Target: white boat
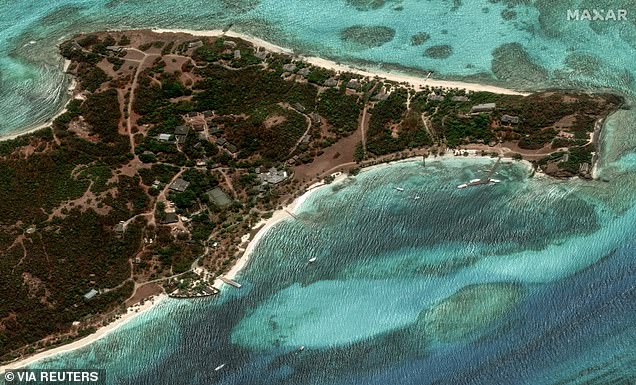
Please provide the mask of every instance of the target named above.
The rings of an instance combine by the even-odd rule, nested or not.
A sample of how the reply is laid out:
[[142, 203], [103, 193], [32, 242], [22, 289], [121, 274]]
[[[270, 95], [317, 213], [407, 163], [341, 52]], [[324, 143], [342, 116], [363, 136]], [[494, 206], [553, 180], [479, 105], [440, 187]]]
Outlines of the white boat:
[[468, 185], [464, 183], [465, 184], [461, 184], [456, 187], [459, 189], [463, 189], [467, 187]]
[[214, 370], [217, 371], [221, 370], [226, 364], [224, 364], [226, 363], [222, 364], [216, 367]]
[[500, 183], [501, 181], [502, 180], [494, 179], [489, 179], [490, 182], [495, 183]]
[[302, 352], [305, 348], [305, 346], [300, 346], [298, 350], [300, 352]]
[[308, 262], [311, 263], [315, 262], [317, 259], [316, 257], [313, 257], [309, 259]]
[[403, 188], [397, 187], [394, 189], [399, 192], [403, 192], [405, 190]]
[[414, 196], [416, 197], [413, 199], [418, 200], [420, 199], [420, 196]]
[[469, 184], [470, 183], [476, 183], [482, 180], [480, 179], [476, 178], [478, 179], [474, 179], [470, 180]]

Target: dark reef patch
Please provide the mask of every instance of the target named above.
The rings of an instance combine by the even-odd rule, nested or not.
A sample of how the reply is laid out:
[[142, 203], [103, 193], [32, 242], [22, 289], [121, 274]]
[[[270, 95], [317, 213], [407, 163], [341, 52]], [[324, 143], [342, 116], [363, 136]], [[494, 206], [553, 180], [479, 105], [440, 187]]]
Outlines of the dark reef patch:
[[565, 65], [579, 74], [586, 76], [592, 76], [598, 72], [601, 66], [601, 60], [597, 57], [593, 55], [584, 53], [570, 53], [565, 59]]
[[44, 16], [40, 20], [41, 25], [50, 26], [60, 23], [68, 21], [69, 18], [75, 18], [80, 16], [80, 12], [85, 8], [75, 5], [67, 5], [59, 8]]
[[229, 10], [236, 13], [245, 13], [254, 9], [260, 4], [260, 0], [222, 0], [224, 7]]
[[548, 71], [540, 65], [536, 64], [522, 45], [518, 43], [507, 43], [498, 47], [492, 52], [493, 58], [491, 66], [492, 71], [499, 80], [516, 83], [520, 85], [531, 85], [536, 86], [537, 83], [545, 82], [548, 78]]
[[413, 46], [417, 46], [421, 45], [430, 39], [430, 34], [425, 32], [419, 32], [412, 36], [411, 37], [411, 45]]
[[449, 57], [452, 53], [452, 47], [449, 45], [437, 45], [427, 48], [424, 52], [424, 56], [435, 59], [444, 59]]
[[451, 342], [463, 339], [472, 335], [478, 334], [507, 313], [520, 301], [524, 294], [524, 289], [519, 285], [512, 283], [494, 283], [490, 284], [478, 284], [465, 287], [426, 311], [418, 317], [418, 323], [423, 323], [425, 332], [436, 340], [444, 342]]
[[366, 48], [378, 47], [393, 40], [396, 32], [394, 29], [384, 26], [373, 26], [356, 25], [343, 29], [340, 33], [340, 37], [343, 42], [351, 43]]
[[516, 18], [517, 14], [517, 12], [511, 9], [504, 9], [501, 13], [501, 17], [505, 20], [511, 20]]
[[367, 11], [382, 8], [385, 4], [385, 0], [346, 0], [346, 3], [360, 11]]

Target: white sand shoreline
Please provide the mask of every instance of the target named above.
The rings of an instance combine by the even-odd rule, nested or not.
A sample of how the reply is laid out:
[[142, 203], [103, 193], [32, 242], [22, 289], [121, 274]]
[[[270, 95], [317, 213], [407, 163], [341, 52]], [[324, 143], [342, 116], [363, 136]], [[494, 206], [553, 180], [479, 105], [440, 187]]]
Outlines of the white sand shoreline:
[[[259, 38], [233, 31], [224, 32], [220, 29], [209, 30], [169, 29], [151, 28], [154, 33], [186, 33], [195, 36], [225, 36], [243, 39], [250, 42], [256, 46], [261, 47], [272, 52], [288, 54], [315, 66], [331, 69], [337, 72], [349, 72], [371, 78], [377, 77], [401, 83], [405, 82], [418, 89], [426, 87], [438, 87], [448, 89], [462, 89], [475, 92], [480, 91], [511, 95], [530, 95], [530, 93], [484, 84], [426, 78], [394, 72], [375, 70], [370, 71], [352, 66], [338, 63], [334, 61], [317, 57], [295, 55], [293, 50], [279, 46]], [[66, 112], [66, 106], [73, 98], [69, 98], [65, 106], [48, 121], [25, 128], [21, 131], [2, 136], [0, 136], [0, 141], [11, 140], [21, 136], [29, 134], [49, 126], [53, 120]], [[72, 95], [77, 83], [74, 79], [67, 91]], [[66, 60], [62, 71], [66, 71], [70, 62]]]
[[397, 82], [407, 82], [416, 88], [433, 87], [438, 87], [450, 89], [455, 88], [470, 91], [483, 91], [501, 94], [526, 96], [531, 94], [529, 93], [501, 87], [476, 83], [446, 80], [439, 80], [392, 72], [375, 70], [371, 71], [354, 67], [354, 66], [337, 63], [331, 60], [309, 56], [295, 55], [292, 49], [282, 47], [253, 36], [233, 31], [211, 30], [169, 29], [153, 28], [152, 31], [159, 33], [186, 33], [195, 36], [206, 36], [211, 37], [224, 35], [230, 37], [239, 38], [250, 42], [256, 46], [261, 47], [272, 52], [283, 53], [296, 56], [301, 60], [316, 66], [331, 69], [337, 72], [349, 72], [372, 78], [378, 77]]
[[[260, 228], [255, 235], [249, 242], [242, 256], [238, 259], [227, 273], [223, 274], [224, 277], [231, 279], [235, 278], [247, 264], [255, 248], [266, 233], [273, 227], [280, 222], [290, 217], [290, 213], [295, 214], [305, 201], [314, 193], [320, 189], [340, 182], [347, 178], [347, 174], [342, 174], [335, 178], [331, 184], [317, 183], [309, 187], [305, 193], [298, 197], [290, 204], [274, 212], [271, 218], [262, 220], [251, 228], [254, 229]], [[218, 288], [226, 284], [219, 279], [215, 279], [214, 286]]]
[[167, 298], [169, 298], [164, 293], [145, 300], [144, 305], [135, 305], [128, 308], [126, 313], [122, 315], [113, 322], [103, 327], [98, 328], [96, 332], [76, 341], [56, 347], [52, 349], [43, 351], [32, 356], [0, 366], [0, 375], [7, 370], [22, 368], [42, 360], [50, 358], [59, 354], [67, 353], [87, 346], [105, 337], [122, 326], [134, 319], [138, 316], [151, 309]]

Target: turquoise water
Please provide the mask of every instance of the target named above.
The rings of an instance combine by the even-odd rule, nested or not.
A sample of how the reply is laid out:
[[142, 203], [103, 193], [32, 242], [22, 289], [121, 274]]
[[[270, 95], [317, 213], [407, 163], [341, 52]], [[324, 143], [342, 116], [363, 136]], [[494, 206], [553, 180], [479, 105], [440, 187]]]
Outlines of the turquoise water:
[[[233, 23], [233, 28], [292, 48], [298, 52], [312, 54], [347, 62], [363, 62], [363, 66], [391, 68], [395, 65], [424, 70], [434, 70], [436, 77], [456, 78], [500, 84], [515, 88], [532, 89], [555, 86], [593, 88], [606, 87], [632, 94], [635, 88], [636, 63], [633, 58], [636, 41], [636, 26], [632, 16], [625, 22], [583, 22], [566, 20], [567, 9], [594, 8], [636, 10], [632, 1], [498, 1], [488, 0], [454, 1], [384, 0], [384, 5], [376, 9], [360, 10], [354, 5], [361, 0], [311, 0], [292, 2], [277, 0], [181, 0], [178, 6], [166, 0], [139, 1], [103, 0], [59, 0], [47, 1], [3, 0], [0, 4], [0, 114], [0, 135], [17, 132], [30, 125], [46, 121], [65, 101], [65, 79], [60, 70], [62, 65], [55, 44], [75, 33], [98, 30], [152, 27], [202, 29], [221, 28]], [[394, 32], [381, 45], [341, 40], [342, 30], [355, 25], [385, 27]], [[444, 60], [423, 55], [427, 48], [449, 45], [452, 53]], [[411, 37], [419, 32], [427, 32], [431, 39], [418, 46], [411, 45]], [[515, 17], [505, 18], [501, 13], [506, 11]], [[506, 3], [520, 4], [508, 9]]]
[[[111, 384], [547, 384], [630, 384], [636, 382], [635, 272], [636, 194], [636, 114], [625, 109], [611, 116], [604, 130], [600, 170], [605, 182], [563, 181], [530, 176], [522, 163], [501, 164], [499, 185], [459, 190], [455, 186], [483, 174], [493, 160], [455, 158], [436, 161], [400, 163], [374, 169], [313, 194], [303, 205], [299, 219], [278, 224], [262, 241], [239, 279], [244, 285], [241, 290], [226, 290], [214, 300], [166, 302], [93, 345], [33, 366], [38, 367], [105, 367]], [[435, 76], [480, 81], [517, 88], [572, 87], [634, 94], [636, 25], [633, 19], [622, 23], [565, 21], [567, 8], [634, 8], [633, 2], [549, 1], [498, 1], [388, 0], [378, 9], [360, 10], [346, 1], [215, 0], [182, 2], [101, 0], [32, 2], [0, 1], [0, 133], [7, 134], [45, 120], [64, 103], [65, 81], [54, 44], [76, 32], [115, 28], [147, 27], [212, 29], [235, 23], [233, 28], [308, 53], [366, 66], [396, 69], [395, 65], [435, 71]], [[387, 27], [391, 34], [366, 41], [341, 40], [341, 31], [354, 25]], [[452, 53], [444, 60], [424, 56], [426, 48], [449, 44]], [[410, 45], [411, 35], [427, 31], [431, 38], [419, 47]], [[502, 18], [507, 3], [517, 3], [512, 20]], [[212, 369], [223, 363], [227, 366], [217, 373]]]
[[[229, 289], [216, 299], [190, 302], [170, 300], [95, 344], [35, 365], [39, 367], [106, 367], [110, 383], [273, 384], [503, 384], [594, 384], [627, 383], [636, 379], [633, 363], [636, 358], [636, 326], [633, 322], [636, 295], [633, 235], [636, 229], [636, 207], [621, 212], [588, 193], [586, 183], [557, 181], [547, 178], [530, 178], [528, 167], [521, 163], [503, 163], [498, 170], [499, 185], [458, 190], [455, 186], [493, 166], [493, 159], [448, 158], [421, 165], [421, 161], [403, 162], [366, 171], [341, 183], [319, 190], [304, 203], [296, 220], [282, 221], [264, 237], [238, 279], [244, 286], [241, 290]], [[217, 373], [212, 369], [225, 362], [227, 366]]]

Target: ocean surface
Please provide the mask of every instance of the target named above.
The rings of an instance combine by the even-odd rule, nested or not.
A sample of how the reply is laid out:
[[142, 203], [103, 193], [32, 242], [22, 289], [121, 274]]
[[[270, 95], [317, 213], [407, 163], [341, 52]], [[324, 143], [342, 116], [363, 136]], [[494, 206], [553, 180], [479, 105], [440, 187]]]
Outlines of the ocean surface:
[[[457, 190], [456, 185], [484, 175], [495, 161], [487, 158], [452, 158], [406, 162], [379, 167], [314, 193], [301, 207], [298, 219], [281, 222], [264, 237], [238, 279], [244, 286], [239, 290], [228, 289], [214, 299], [191, 301], [168, 300], [91, 346], [32, 365], [36, 367], [76, 368], [83, 367], [106, 368], [109, 384], [482, 384], [595, 385], [636, 383], [636, 114], [627, 108], [614, 114], [605, 125], [600, 173], [607, 182], [564, 181], [532, 176], [524, 163], [503, 163], [498, 170], [499, 185]], [[309, 54], [374, 68], [434, 70], [437, 77], [477, 81], [524, 89], [560, 87], [621, 92], [631, 100], [636, 90], [636, 5], [633, 1], [361, 0], [187, 0], [177, 3], [161, 0], [56, 0], [52, 1], [0, 0], [0, 133], [5, 135], [45, 121], [63, 105], [68, 79], [61, 73], [55, 43], [79, 31], [146, 27], [216, 29], [233, 23], [233, 28]], [[567, 8], [629, 9], [628, 22], [567, 21]], [[421, 45], [411, 45], [411, 37], [423, 31], [431, 37]], [[350, 34], [352, 26], [363, 26], [362, 33]]]

